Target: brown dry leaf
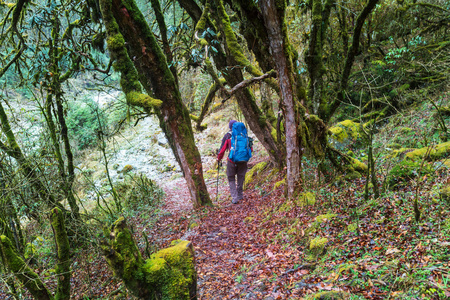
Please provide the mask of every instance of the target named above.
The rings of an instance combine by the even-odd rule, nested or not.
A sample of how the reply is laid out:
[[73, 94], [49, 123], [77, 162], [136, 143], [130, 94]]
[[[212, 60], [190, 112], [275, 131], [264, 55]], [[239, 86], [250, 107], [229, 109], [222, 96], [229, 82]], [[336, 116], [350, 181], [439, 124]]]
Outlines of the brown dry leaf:
[[388, 255], [401, 252], [399, 249], [395, 248], [390, 248], [386, 251], [385, 255]]

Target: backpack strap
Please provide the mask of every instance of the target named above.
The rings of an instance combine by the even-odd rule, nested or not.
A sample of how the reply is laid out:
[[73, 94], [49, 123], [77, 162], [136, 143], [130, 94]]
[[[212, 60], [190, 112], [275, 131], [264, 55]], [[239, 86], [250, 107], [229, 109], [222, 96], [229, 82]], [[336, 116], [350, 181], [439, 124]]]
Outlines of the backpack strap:
[[219, 149], [220, 152], [220, 148], [221, 150], [227, 140], [231, 138], [232, 134], [230, 130], [229, 132], [227, 132], [224, 136], [222, 140], [221, 145]]

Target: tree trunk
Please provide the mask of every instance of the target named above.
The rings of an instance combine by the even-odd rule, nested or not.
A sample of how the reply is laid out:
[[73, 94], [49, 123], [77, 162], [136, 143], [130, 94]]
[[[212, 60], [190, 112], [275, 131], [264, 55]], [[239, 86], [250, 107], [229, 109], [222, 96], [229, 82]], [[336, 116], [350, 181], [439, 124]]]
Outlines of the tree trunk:
[[9, 238], [4, 235], [0, 235], [0, 253], [3, 264], [7, 266], [8, 270], [13, 273], [16, 277], [32, 295], [35, 299], [42, 300], [66, 300], [70, 299], [70, 278], [71, 274], [70, 269], [71, 264], [69, 250], [69, 243], [65, 227], [63, 212], [58, 208], [54, 208], [51, 213], [50, 217], [55, 239], [57, 251], [58, 263], [56, 267], [56, 275], [58, 278], [57, 290], [54, 298], [50, 292], [39, 277], [26, 263], [17, 253]]
[[[245, 88], [237, 91], [235, 96], [243, 114], [248, 124], [250, 129], [258, 139], [266, 150], [271, 160], [279, 166], [283, 165], [284, 149], [278, 145], [271, 133], [271, 128], [264, 115], [257, 105], [255, 97], [249, 88]], [[226, 55], [223, 52], [221, 47], [218, 47], [217, 52], [212, 51], [211, 54], [217, 68], [222, 74], [229, 86], [233, 87], [243, 81], [244, 77], [241, 69], [237, 67], [238, 63], [230, 54]], [[210, 26], [216, 32], [219, 30], [210, 21], [209, 17], [205, 18], [207, 20], [201, 20], [202, 11], [194, 1], [190, 0], [178, 0], [178, 2], [188, 13], [197, 25], [199, 27], [198, 23], [205, 21], [204, 28], [198, 28], [203, 30]], [[223, 18], [218, 18], [218, 23], [224, 22]], [[225, 47], [230, 47], [227, 43]], [[231, 53], [230, 49], [226, 50]], [[219, 15], [215, 14], [216, 18]], [[229, 23], [229, 20], [224, 21]]]
[[[104, 17], [111, 12], [121, 34], [121, 37], [109, 36], [108, 47], [113, 50], [123, 38], [126, 43], [129, 56], [133, 58], [134, 67], [138, 70], [140, 82], [149, 95], [153, 95], [162, 101], [157, 113], [161, 127], [165, 133], [186, 180], [193, 204], [195, 208], [205, 205], [212, 205], [204, 180], [201, 158], [197, 147], [196, 147], [188, 111], [182, 101], [176, 80], [169, 68], [165, 57], [149, 27], [133, 0], [101, 0], [101, 6]], [[123, 73], [131, 70], [122, 70], [123, 66], [117, 66]], [[106, 24], [107, 30], [110, 25]]]
[[[276, 142], [271, 133], [271, 128], [263, 113], [257, 105], [255, 97], [250, 88], [244, 88], [236, 91], [235, 96], [237, 102], [251, 130], [266, 149], [271, 159], [279, 167], [283, 166], [284, 151]], [[226, 12], [222, 1], [218, 0], [217, 11], [218, 22], [222, 28], [226, 41], [225, 45], [227, 54], [225, 59], [219, 56], [215, 57], [215, 61], [218, 68], [221, 71], [229, 86], [233, 87], [245, 80], [241, 68], [246, 67], [247, 63], [244, 59], [243, 51], [241, 50], [231, 26], [230, 20]]]
[[17, 278], [33, 296], [36, 300], [54, 300], [50, 292], [43, 283], [39, 277], [25, 262], [16, 252], [10, 240], [6, 236], [2, 235], [0, 237], [0, 249], [3, 263], [7, 266], [8, 270], [14, 274]]
[[[353, 30], [352, 42], [349, 48], [345, 62], [343, 71], [341, 77], [336, 99], [327, 106], [325, 111], [321, 115], [326, 123], [328, 123], [340, 104], [344, 102], [345, 98], [345, 93], [348, 86], [348, 81], [350, 77], [352, 67], [359, 49], [360, 39], [361, 33], [364, 23], [366, 19], [375, 7], [379, 0], [370, 0], [358, 16], [355, 26]], [[343, 19], [342, 22], [346, 22]]]
[[55, 299], [58, 300], [69, 300], [71, 287], [70, 282], [71, 275], [70, 266], [71, 266], [69, 242], [65, 228], [64, 220], [64, 216], [61, 210], [54, 208], [51, 212], [50, 218], [55, 240], [58, 262], [56, 268], [56, 272], [58, 280], [57, 283], [57, 289]]
[[182, 241], [178, 240], [173, 246], [162, 250], [154, 254], [148, 259], [144, 261], [134, 240], [131, 232], [128, 228], [124, 219], [122, 217], [113, 224], [108, 241], [104, 241], [102, 246], [107, 262], [114, 271], [115, 275], [122, 279], [129, 290], [132, 294], [141, 299], [157, 300], [162, 299], [175, 299], [180, 300], [197, 299], [197, 276], [195, 268], [195, 262], [193, 246], [189, 241]]
[[298, 126], [301, 120], [296, 115], [296, 98], [295, 93], [296, 89], [292, 71], [293, 69], [289, 51], [289, 45], [285, 34], [286, 30], [284, 20], [284, 15], [285, 5], [284, 1], [269, 0], [260, 2], [260, 6], [267, 30], [273, 57], [278, 75], [278, 81], [280, 86], [284, 118], [285, 118], [286, 150], [287, 179], [288, 197], [292, 197], [296, 186], [299, 182], [301, 177], [301, 151], [297, 131]]
[[0, 120], [1, 128], [7, 139], [8, 143], [6, 144], [0, 141], [0, 149], [16, 160], [20, 167], [25, 177], [29, 180], [31, 185], [35, 190], [40, 199], [49, 207], [58, 207], [64, 210], [61, 204], [55, 200], [54, 196], [50, 193], [40, 178], [24, 155], [20, 147], [17, 143], [13, 132], [11, 128], [6, 114], [4, 110], [3, 106], [0, 101]]

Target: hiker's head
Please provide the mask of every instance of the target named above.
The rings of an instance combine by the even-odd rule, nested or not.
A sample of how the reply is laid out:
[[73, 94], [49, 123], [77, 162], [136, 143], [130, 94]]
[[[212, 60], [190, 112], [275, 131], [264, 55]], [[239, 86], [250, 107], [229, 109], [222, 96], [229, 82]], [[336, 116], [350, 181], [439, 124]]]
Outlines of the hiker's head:
[[231, 131], [233, 124], [237, 122], [236, 120], [230, 120], [229, 124], [229, 128]]

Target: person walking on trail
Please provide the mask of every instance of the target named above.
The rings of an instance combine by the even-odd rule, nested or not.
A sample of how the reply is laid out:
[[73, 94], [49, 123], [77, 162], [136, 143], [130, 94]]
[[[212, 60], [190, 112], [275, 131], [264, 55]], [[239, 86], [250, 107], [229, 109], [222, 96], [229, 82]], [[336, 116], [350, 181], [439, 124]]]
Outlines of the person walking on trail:
[[248, 137], [246, 128], [244, 124], [235, 120], [232, 120], [228, 123], [230, 131], [225, 134], [222, 140], [217, 159], [219, 165], [226, 151], [230, 151], [227, 160], [227, 168], [226, 172], [228, 180], [230, 192], [232, 199], [232, 203], [236, 204], [243, 199], [243, 186], [246, 172], [248, 168], [247, 165], [248, 160], [251, 158], [252, 154], [251, 142]]

